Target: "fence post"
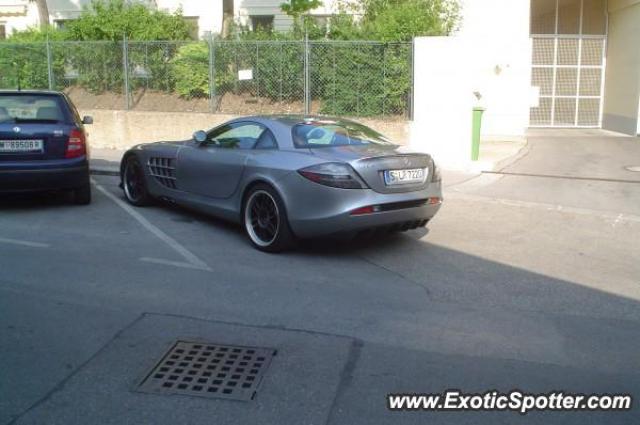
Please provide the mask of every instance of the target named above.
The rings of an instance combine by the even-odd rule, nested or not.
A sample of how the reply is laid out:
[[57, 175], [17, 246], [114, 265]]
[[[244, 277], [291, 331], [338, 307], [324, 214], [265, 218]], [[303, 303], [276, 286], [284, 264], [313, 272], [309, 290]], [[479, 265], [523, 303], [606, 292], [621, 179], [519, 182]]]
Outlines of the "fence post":
[[382, 84], [383, 88], [382, 105], [382, 114], [383, 118], [386, 117], [386, 100], [387, 96], [386, 85], [386, 81], [387, 75], [386, 70], [387, 60], [386, 62], [387, 57], [386, 52], [387, 54], [387, 45], [382, 43], [382, 51], [383, 73], [383, 77]]
[[212, 33], [210, 33], [209, 40], [209, 85], [210, 107], [210, 112], [215, 113], [217, 109], [216, 94], [215, 69], [215, 54], [214, 37]]
[[256, 97], [259, 105], [260, 100], [260, 96], [259, 65], [259, 43], [260, 42], [256, 41], [256, 50], [255, 65], [254, 70], [255, 68], [255, 74], [254, 79], [256, 87]]
[[125, 104], [126, 110], [130, 110], [129, 82], [128, 59], [128, 44], [126, 34], [123, 37], [123, 64], [124, 82], [125, 100]]
[[48, 86], [49, 90], [53, 90], [54, 83], [53, 79], [52, 56], [51, 47], [49, 37], [49, 35], [47, 35], [46, 44], [47, 63], [48, 81]]
[[309, 69], [309, 42], [308, 35], [309, 34], [305, 33], [304, 48], [304, 108], [304, 114], [309, 116], [310, 112], [310, 92]]

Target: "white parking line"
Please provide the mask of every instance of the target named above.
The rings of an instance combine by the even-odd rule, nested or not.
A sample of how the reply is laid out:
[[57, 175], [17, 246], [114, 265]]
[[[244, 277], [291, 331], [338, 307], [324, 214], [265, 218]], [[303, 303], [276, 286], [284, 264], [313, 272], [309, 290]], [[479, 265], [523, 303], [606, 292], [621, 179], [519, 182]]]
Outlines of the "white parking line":
[[0, 238], [0, 243], [10, 244], [15, 245], [38, 248], [48, 248], [51, 246], [48, 244], [35, 242], [20, 240], [5, 238]]
[[211, 271], [211, 268], [204, 269], [200, 266], [195, 265], [187, 262], [181, 262], [169, 260], [147, 257], [142, 257], [138, 260], [145, 262], [173, 266], [182, 268]]
[[196, 256], [179, 243], [150, 222], [133, 208], [107, 190], [92, 179], [92, 184], [102, 193], [110, 199], [140, 223], [145, 228], [168, 245], [185, 259], [186, 263], [172, 261], [145, 257], [139, 259], [142, 261], [151, 262], [195, 269], [207, 271], [212, 271], [210, 267]]

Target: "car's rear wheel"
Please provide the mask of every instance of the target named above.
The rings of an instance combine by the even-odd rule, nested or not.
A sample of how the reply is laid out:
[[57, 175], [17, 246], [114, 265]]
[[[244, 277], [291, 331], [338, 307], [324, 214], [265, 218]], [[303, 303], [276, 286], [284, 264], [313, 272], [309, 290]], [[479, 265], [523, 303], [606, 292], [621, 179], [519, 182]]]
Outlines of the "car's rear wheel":
[[75, 204], [80, 205], [86, 205], [90, 204], [92, 199], [91, 192], [91, 187], [90, 182], [87, 181], [84, 185], [78, 188], [73, 191], [73, 200]]
[[136, 206], [144, 206], [148, 205], [152, 202], [152, 198], [148, 191], [142, 167], [137, 157], [131, 156], [126, 160], [123, 175], [123, 187], [126, 199], [130, 203]]
[[277, 192], [268, 185], [260, 184], [251, 189], [246, 198], [243, 209], [243, 218], [245, 230], [252, 244], [258, 249], [267, 252], [279, 252], [291, 247], [294, 242], [294, 237], [290, 229], [284, 204]]

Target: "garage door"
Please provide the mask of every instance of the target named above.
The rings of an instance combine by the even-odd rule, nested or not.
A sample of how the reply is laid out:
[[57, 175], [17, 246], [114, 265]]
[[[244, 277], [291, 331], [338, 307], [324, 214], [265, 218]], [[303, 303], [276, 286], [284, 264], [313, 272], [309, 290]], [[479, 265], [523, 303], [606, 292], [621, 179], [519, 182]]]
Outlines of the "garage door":
[[601, 111], [603, 87], [605, 38], [601, 37], [533, 37], [532, 84], [539, 92], [539, 101], [537, 106], [530, 109], [530, 126], [583, 127], [599, 127], [601, 123]]
[[605, 62], [606, 34], [605, 0], [532, 0], [531, 21], [532, 55], [532, 85], [539, 93], [538, 102], [530, 111], [530, 127], [600, 127], [601, 123]]

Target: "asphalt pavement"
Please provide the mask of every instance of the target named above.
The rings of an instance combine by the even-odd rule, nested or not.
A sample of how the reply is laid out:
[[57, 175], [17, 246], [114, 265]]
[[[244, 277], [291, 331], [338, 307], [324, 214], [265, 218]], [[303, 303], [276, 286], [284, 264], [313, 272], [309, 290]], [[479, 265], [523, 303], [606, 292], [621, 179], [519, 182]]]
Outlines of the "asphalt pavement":
[[[0, 216], [0, 424], [310, 424], [440, 423], [445, 424], [632, 424], [639, 417], [640, 299], [640, 183], [622, 182], [618, 170], [550, 177], [559, 171], [541, 166], [550, 134], [543, 134], [526, 155], [507, 167], [514, 173], [535, 175], [487, 174], [478, 177], [446, 172], [445, 205], [428, 230], [348, 242], [332, 240], [306, 241], [294, 251], [273, 256], [253, 250], [238, 227], [200, 214], [162, 204], [146, 208], [128, 208], [113, 176], [94, 176], [94, 203], [85, 207], [71, 206], [62, 195], [2, 197]], [[177, 340], [278, 349], [252, 401], [140, 393], [137, 385]], [[542, 393], [554, 390], [581, 393], [630, 393], [637, 399], [631, 412], [533, 412], [524, 416], [514, 412], [394, 412], [387, 410], [387, 393], [435, 393], [453, 388], [471, 393], [492, 390]], [[611, 163], [625, 162], [638, 144], [637, 139], [626, 139], [622, 151]], [[594, 143], [574, 132], [575, 144], [585, 139], [589, 149], [607, 149], [599, 132]], [[607, 179], [607, 190], [600, 190], [599, 179]], [[563, 152], [568, 161], [583, 161]], [[570, 162], [567, 169], [582, 169]]]

